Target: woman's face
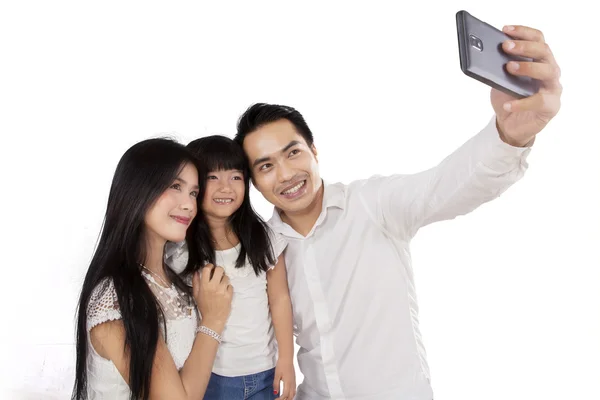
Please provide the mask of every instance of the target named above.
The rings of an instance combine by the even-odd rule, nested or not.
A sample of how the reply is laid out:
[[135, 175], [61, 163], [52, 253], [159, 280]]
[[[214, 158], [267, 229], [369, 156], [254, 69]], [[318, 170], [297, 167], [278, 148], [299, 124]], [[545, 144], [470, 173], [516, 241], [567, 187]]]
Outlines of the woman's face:
[[188, 163], [184, 167], [178, 176], [170, 186], [162, 194], [148, 211], [145, 217], [145, 223], [148, 230], [151, 235], [159, 238], [164, 241], [180, 242], [185, 239], [187, 230], [197, 213], [198, 179], [197, 169], [192, 165]]

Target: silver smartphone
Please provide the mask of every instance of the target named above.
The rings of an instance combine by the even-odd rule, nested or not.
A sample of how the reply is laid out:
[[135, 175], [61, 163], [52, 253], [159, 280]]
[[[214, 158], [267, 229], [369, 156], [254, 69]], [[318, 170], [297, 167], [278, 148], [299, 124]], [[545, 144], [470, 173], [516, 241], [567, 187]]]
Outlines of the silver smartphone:
[[532, 59], [511, 55], [502, 50], [502, 43], [511, 38], [500, 30], [474, 17], [466, 11], [462, 10], [456, 14], [460, 62], [460, 66], [464, 74], [487, 85], [517, 98], [525, 98], [538, 92], [540, 82], [531, 78], [512, 75], [506, 70], [506, 66], [509, 61], [532, 61]]

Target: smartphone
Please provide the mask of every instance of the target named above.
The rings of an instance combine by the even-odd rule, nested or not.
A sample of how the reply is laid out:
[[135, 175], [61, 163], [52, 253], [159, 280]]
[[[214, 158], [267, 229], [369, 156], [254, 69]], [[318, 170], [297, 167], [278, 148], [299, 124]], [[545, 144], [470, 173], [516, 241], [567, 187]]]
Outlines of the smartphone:
[[506, 70], [506, 66], [509, 61], [532, 61], [532, 59], [508, 54], [502, 48], [502, 43], [511, 38], [500, 30], [474, 17], [466, 11], [462, 10], [456, 14], [460, 62], [461, 68], [464, 74], [485, 84], [519, 99], [536, 94], [539, 88], [539, 82], [531, 78], [512, 75]]

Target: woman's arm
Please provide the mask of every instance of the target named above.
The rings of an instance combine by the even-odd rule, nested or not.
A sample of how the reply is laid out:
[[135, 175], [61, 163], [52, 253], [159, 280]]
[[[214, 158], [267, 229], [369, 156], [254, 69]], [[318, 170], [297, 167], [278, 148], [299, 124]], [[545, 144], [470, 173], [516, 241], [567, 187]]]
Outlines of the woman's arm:
[[[159, 338], [153, 364], [150, 389], [150, 399], [202, 399], [207, 387], [218, 347], [218, 342], [209, 336], [199, 333], [196, 337], [192, 350], [181, 371], [177, 370], [176, 366], [163, 338]], [[125, 350], [125, 330], [122, 320], [103, 323], [93, 328], [90, 333], [90, 337], [92, 344], [100, 356], [113, 362], [125, 381], [129, 384], [129, 355]], [[218, 332], [222, 330], [218, 325], [213, 325], [212, 329]]]
[[[180, 372], [176, 366], [163, 338], [159, 338], [152, 368], [150, 391], [150, 399], [174, 399], [178, 400], [197, 399], [202, 399], [209, 381], [219, 343], [210, 336], [200, 333], [196, 337], [191, 352]], [[224, 274], [222, 268], [216, 268], [212, 280], [209, 275], [211, 268], [204, 268], [202, 272], [202, 279], [196, 274], [193, 281], [194, 295], [204, 318], [201, 324], [220, 334], [224, 328], [231, 307], [232, 290], [228, 279]], [[129, 383], [129, 367], [130, 357], [125, 347], [125, 329], [122, 320], [103, 322], [90, 330], [90, 340], [97, 353], [104, 358], [112, 361], [126, 382]]]

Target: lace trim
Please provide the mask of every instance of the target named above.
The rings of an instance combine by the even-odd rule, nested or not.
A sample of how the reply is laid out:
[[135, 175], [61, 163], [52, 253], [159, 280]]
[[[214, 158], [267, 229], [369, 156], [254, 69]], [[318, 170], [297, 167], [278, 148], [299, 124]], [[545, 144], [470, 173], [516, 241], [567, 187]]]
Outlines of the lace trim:
[[[167, 331], [166, 344], [178, 370], [182, 368], [192, 349], [196, 334], [196, 330], [199, 320], [199, 316], [194, 303], [186, 294], [180, 291], [173, 285], [169, 288], [164, 288], [157, 283], [152, 276], [142, 271], [142, 273], [159, 302], [163, 310], [166, 319]], [[87, 333], [94, 327], [105, 322], [122, 319], [114, 284], [111, 278], [105, 278], [93, 290], [87, 310]], [[164, 327], [161, 322], [158, 327], [164, 335]]]
[[161, 306], [163, 312], [167, 321], [172, 320], [179, 320], [185, 318], [190, 318], [193, 314], [196, 308], [194, 303], [190, 296], [180, 290], [173, 284], [167, 288], [158, 283], [153, 276], [142, 270], [142, 275], [146, 280]]
[[104, 322], [118, 320], [122, 318], [115, 289], [112, 279], [106, 278], [98, 284], [92, 293], [87, 310], [87, 322], [86, 327], [88, 332], [94, 327]]

